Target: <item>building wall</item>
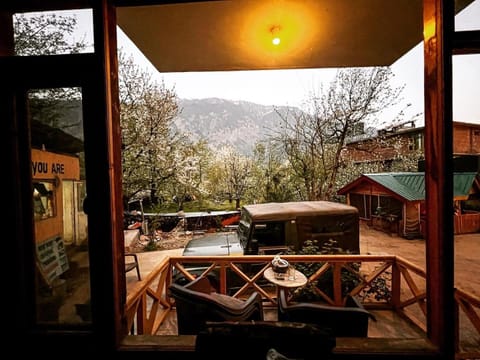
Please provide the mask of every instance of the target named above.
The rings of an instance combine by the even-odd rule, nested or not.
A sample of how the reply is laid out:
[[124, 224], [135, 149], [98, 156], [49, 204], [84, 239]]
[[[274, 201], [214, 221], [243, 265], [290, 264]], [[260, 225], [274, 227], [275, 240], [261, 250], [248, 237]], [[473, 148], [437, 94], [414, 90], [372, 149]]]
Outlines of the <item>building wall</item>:
[[59, 236], [62, 237], [64, 228], [63, 224], [64, 214], [63, 215], [64, 208], [63, 187], [64, 181], [73, 180], [79, 180], [80, 176], [79, 158], [36, 149], [32, 149], [32, 176], [33, 180], [46, 181], [51, 182], [54, 187], [53, 199], [55, 203], [55, 212], [53, 216], [35, 221], [35, 239], [36, 243], [40, 243], [48, 239]]
[[480, 155], [480, 125], [469, 124], [459, 123], [455, 123], [453, 132], [454, 140], [453, 144], [454, 148], [454, 154]]
[[[354, 142], [347, 144], [342, 154], [343, 158], [348, 158], [358, 162], [384, 161], [394, 159], [396, 155], [405, 155], [410, 153], [415, 150], [423, 150], [424, 127], [412, 129], [399, 129], [394, 132], [384, 132], [376, 137]], [[453, 134], [454, 152], [455, 155], [480, 155], [480, 125], [457, 122], [455, 122]]]

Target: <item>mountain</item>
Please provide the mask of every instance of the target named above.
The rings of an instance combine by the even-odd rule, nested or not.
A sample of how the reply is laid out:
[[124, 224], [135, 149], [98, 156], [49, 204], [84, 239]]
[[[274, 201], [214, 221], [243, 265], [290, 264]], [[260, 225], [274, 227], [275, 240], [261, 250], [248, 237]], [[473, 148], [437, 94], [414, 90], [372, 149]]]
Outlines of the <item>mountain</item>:
[[264, 139], [268, 134], [272, 134], [272, 129], [278, 129], [281, 121], [279, 114], [284, 114], [301, 111], [297, 108], [282, 106], [267, 106], [244, 101], [234, 101], [216, 98], [208, 98], [204, 99], [179, 99], [178, 103], [180, 111], [174, 122], [176, 129], [182, 133], [189, 133], [193, 140], [206, 139], [213, 150], [225, 145], [230, 145], [245, 155], [251, 154], [257, 141]]

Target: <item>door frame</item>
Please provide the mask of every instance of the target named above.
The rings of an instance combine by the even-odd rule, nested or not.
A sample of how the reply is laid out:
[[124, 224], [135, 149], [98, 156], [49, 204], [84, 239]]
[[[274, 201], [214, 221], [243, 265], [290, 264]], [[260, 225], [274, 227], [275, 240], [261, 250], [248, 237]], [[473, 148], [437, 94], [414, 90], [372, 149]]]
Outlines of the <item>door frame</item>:
[[[7, 312], [7, 323], [16, 325], [9, 332], [12, 337], [22, 334], [40, 351], [56, 347], [78, 349], [78, 335], [84, 339], [80, 351], [89, 349], [112, 350], [112, 345], [116, 348], [127, 331], [122, 321], [122, 316], [126, 295], [123, 250], [123, 231], [121, 185], [121, 160], [118, 88], [117, 76], [112, 76], [106, 69], [118, 75], [116, 39], [116, 25], [113, 7], [103, 1], [93, 9], [95, 53], [45, 56], [0, 56], [0, 115], [5, 129], [0, 136], [5, 156], [9, 178], [5, 207], [10, 210], [6, 215], [5, 221], [13, 226], [16, 240], [10, 255], [15, 259], [11, 270], [15, 276], [6, 277], [6, 287], [13, 295], [13, 308]], [[92, 321], [91, 326], [77, 329], [46, 329], [36, 324], [35, 309], [34, 258], [34, 225], [31, 195], [32, 182], [31, 178], [30, 129], [28, 122], [27, 92], [30, 88], [78, 87], [82, 89], [85, 159], [88, 196], [95, 199], [95, 205], [88, 214], [88, 224]]]

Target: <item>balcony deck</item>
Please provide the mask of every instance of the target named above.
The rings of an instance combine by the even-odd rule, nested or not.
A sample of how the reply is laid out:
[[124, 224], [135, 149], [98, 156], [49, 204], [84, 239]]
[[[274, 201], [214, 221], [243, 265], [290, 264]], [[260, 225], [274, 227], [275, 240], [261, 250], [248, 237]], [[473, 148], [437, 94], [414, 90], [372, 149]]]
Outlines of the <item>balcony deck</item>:
[[[421, 265], [411, 263], [403, 258], [383, 253], [382, 255], [335, 256], [313, 256], [297, 258], [291, 261], [325, 261], [334, 269], [339, 269], [346, 264], [361, 261], [363, 287], [382, 274], [387, 274], [391, 280], [389, 285], [393, 295], [390, 303], [379, 306], [368, 304], [364, 305], [377, 317], [377, 322], [370, 321], [368, 338], [369, 342], [378, 340], [382, 349], [403, 346], [403, 340], [420, 343], [424, 348], [426, 341], [426, 308], [425, 275]], [[184, 258], [180, 256], [182, 249], [171, 251], [139, 254], [143, 280], [139, 282], [134, 275], [127, 274], [127, 313], [128, 323], [135, 329], [134, 334], [177, 335], [175, 306], [166, 294], [165, 290], [169, 284], [172, 268], [180, 266]], [[480, 358], [480, 321], [478, 315], [480, 307], [480, 300], [476, 294], [478, 290], [478, 279], [466, 275], [479, 272], [480, 266], [479, 262], [469, 262], [468, 269], [462, 268], [460, 274], [456, 275], [456, 281], [466, 279], [456, 291], [456, 300], [458, 308], [458, 329], [459, 333], [457, 359]], [[252, 260], [247, 257], [220, 257], [209, 259], [215, 266], [223, 269], [243, 261], [259, 261], [259, 256]], [[275, 298], [268, 293], [264, 298], [266, 320], [276, 320]], [[399, 241], [402, 245], [401, 251], [410, 246], [412, 241], [401, 239], [390, 238], [391, 245]], [[479, 241], [478, 234], [473, 236], [464, 241]], [[352, 349], [353, 344], [349, 342], [344, 344], [344, 348]], [[353, 290], [354, 295], [358, 295], [363, 291], [359, 288]], [[249, 287], [256, 287], [252, 277]], [[260, 258], [267, 264], [270, 258]], [[197, 262], [205, 262], [205, 258], [198, 258]], [[364, 341], [354, 346], [365, 346]], [[370, 242], [370, 252], [375, 249]], [[333, 303], [339, 299], [330, 299]], [[193, 259], [189, 258], [189, 264]], [[463, 291], [466, 286], [467, 292]], [[155, 312], [150, 311], [155, 308]]]

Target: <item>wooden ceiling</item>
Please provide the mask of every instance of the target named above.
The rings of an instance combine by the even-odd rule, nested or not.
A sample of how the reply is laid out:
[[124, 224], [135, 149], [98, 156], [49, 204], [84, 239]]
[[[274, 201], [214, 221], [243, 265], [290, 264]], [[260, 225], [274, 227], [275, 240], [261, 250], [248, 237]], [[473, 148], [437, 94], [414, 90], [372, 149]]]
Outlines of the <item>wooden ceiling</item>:
[[[117, 8], [118, 25], [156, 67], [161, 72], [240, 70], [302, 68], [344, 67], [390, 65], [422, 40], [422, 0], [395, 1], [375, 0], [274, 0], [237, 0], [233, 1], [210, 1], [148, 6], [130, 6]], [[272, 28], [281, 39], [280, 46], [272, 45]]]

